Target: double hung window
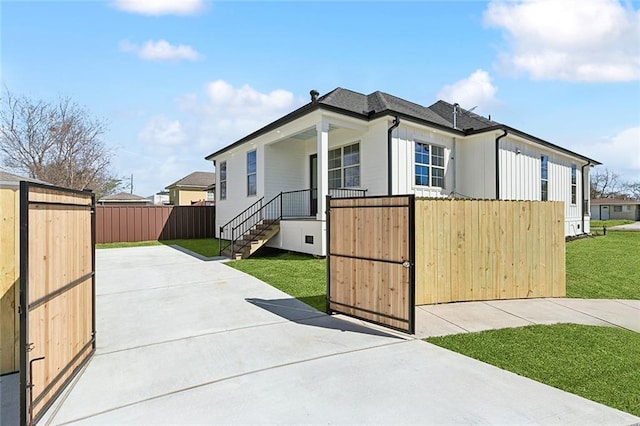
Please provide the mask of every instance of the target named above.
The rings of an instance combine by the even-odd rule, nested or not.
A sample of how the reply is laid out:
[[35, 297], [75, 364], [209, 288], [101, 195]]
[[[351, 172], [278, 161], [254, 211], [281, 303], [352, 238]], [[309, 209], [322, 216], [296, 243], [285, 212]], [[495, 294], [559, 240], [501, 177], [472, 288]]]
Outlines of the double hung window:
[[328, 153], [328, 171], [329, 189], [347, 188], [360, 187], [360, 156], [359, 143], [355, 143], [350, 145], [330, 150]]
[[548, 201], [548, 156], [542, 155], [541, 158], [541, 201]]
[[444, 147], [419, 142], [415, 142], [415, 185], [444, 188], [444, 178], [445, 174], [444, 159]]
[[257, 191], [257, 154], [255, 150], [247, 153], [247, 196], [256, 195]]
[[228, 162], [224, 161], [220, 163], [219, 172], [220, 186], [219, 191], [221, 200], [225, 200], [227, 197], [227, 163]]

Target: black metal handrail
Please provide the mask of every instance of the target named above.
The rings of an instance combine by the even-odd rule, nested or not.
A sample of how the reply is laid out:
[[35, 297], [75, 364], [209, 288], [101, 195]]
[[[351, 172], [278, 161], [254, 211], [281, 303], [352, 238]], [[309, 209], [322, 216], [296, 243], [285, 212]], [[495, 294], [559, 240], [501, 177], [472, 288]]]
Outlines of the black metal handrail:
[[[231, 257], [248, 245], [251, 241], [264, 235], [270, 225], [284, 218], [307, 217], [313, 217], [315, 208], [312, 201], [317, 199], [317, 188], [281, 192], [265, 204], [262, 198], [235, 217], [220, 228], [219, 241], [220, 255], [231, 246]], [[361, 197], [366, 196], [366, 189], [338, 188], [329, 190], [329, 195], [334, 198]], [[245, 236], [257, 228], [257, 230], [248, 241]], [[225, 239], [227, 244], [223, 246]]]
[[[219, 254], [222, 255], [223, 251], [227, 249], [232, 243], [233, 239], [233, 235], [229, 232], [233, 227], [237, 223], [241, 222], [248, 218], [252, 216], [261, 208], [264, 197], [263, 197], [248, 207], [232, 219], [222, 226], [220, 227], [219, 240]], [[223, 246], [223, 241], [229, 242]]]

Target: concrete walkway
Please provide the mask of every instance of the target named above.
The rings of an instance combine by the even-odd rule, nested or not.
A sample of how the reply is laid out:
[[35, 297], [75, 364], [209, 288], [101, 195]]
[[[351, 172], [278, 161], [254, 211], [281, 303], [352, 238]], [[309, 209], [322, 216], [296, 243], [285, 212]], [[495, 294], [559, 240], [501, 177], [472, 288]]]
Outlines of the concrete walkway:
[[633, 231], [637, 231], [640, 232], [640, 221], [637, 221], [634, 223], [624, 225], [620, 225], [607, 228], [609, 230]]
[[[98, 250], [97, 307], [98, 351], [86, 368], [39, 424], [249, 424], [435, 424], [472, 423], [495, 424], [634, 424], [639, 418], [516, 375], [410, 337], [320, 313], [260, 281], [217, 262], [204, 262], [167, 246]], [[469, 330], [473, 321], [468, 319], [455, 326]], [[445, 312], [424, 312], [446, 321]], [[490, 305], [479, 304], [481, 310]]]

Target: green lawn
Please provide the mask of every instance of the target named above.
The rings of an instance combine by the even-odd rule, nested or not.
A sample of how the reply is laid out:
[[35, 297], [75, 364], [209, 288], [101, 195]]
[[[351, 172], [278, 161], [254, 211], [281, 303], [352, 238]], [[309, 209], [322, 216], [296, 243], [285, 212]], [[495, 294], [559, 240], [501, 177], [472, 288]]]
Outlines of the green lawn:
[[227, 265], [256, 277], [309, 305], [321, 311], [325, 311], [326, 283], [326, 260], [307, 255], [285, 252], [264, 248], [250, 258], [238, 261], [227, 262]]
[[207, 257], [219, 256], [219, 241], [216, 239], [177, 239], [175, 240], [167, 240], [157, 241], [157, 240], [137, 242], [130, 242], [110, 243], [96, 244], [97, 249], [132, 247], [154, 246], [161, 245], [178, 245], [184, 248]]
[[640, 232], [608, 232], [606, 236], [580, 239], [566, 243], [567, 297], [580, 298], [605, 298], [640, 299]]
[[622, 220], [619, 219], [615, 220], [591, 220], [589, 225], [593, 228], [599, 228], [606, 227], [608, 228], [614, 226], [629, 224], [634, 223], [634, 221], [630, 220]]
[[498, 367], [612, 407], [640, 416], [640, 381], [638, 377], [640, 370], [640, 334], [619, 328], [566, 324], [551, 325], [537, 325], [425, 339], [429, 342], [455, 351]]

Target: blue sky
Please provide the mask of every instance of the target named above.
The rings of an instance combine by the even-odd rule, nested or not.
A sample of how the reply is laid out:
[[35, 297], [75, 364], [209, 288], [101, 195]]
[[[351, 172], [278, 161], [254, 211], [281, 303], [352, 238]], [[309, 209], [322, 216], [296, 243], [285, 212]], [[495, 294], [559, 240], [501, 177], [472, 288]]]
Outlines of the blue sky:
[[14, 93], [49, 101], [67, 95], [109, 124], [103, 139], [115, 152], [113, 166], [116, 176], [134, 175], [134, 193], [147, 196], [195, 170], [214, 170], [205, 156], [309, 101], [309, 90], [316, 89], [323, 94], [339, 86], [367, 94], [379, 90], [428, 106], [440, 98], [461, 104], [493, 119], [601, 161], [626, 179], [640, 181], [640, 3], [611, 0], [516, 1], [312, 2], [246, 2], [186, 0], [52, 1], [5, 1], [0, 2], [2, 84]]

